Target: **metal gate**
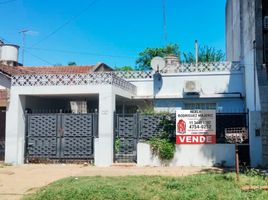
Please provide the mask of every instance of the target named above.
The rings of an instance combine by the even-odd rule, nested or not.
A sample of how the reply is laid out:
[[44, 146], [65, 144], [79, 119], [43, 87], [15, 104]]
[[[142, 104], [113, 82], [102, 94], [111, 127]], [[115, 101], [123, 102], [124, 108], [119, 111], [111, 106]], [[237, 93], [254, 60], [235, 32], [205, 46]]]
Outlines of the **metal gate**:
[[28, 162], [35, 161], [62, 160], [86, 160], [93, 159], [94, 148], [94, 138], [97, 134], [98, 118], [97, 114], [66, 114], [60, 113], [58, 114], [27, 114], [26, 138], [26, 158]]
[[117, 114], [115, 117], [115, 126], [114, 151], [115, 153], [114, 157], [115, 161], [120, 162], [136, 162], [137, 156], [137, 152], [138, 132], [138, 115], [136, 114], [128, 114], [130, 115], [124, 114], [126, 115]]
[[163, 115], [145, 115], [136, 113], [138, 114], [115, 114], [115, 120], [114, 153], [115, 151], [114, 158], [114, 162], [129, 162], [129, 163], [137, 161], [137, 144], [139, 140], [147, 140], [153, 137], [158, 137], [162, 130], [161, 122], [163, 118]]

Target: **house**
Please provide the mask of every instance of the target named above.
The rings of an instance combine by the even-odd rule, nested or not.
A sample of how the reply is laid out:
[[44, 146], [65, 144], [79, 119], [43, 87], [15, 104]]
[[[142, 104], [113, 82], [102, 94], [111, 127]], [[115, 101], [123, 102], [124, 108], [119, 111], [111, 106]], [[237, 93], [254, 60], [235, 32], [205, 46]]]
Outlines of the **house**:
[[[150, 148], [140, 141], [144, 138], [152, 137], [159, 125], [159, 117], [140, 114], [138, 112], [151, 106], [157, 111], [167, 111], [174, 114], [177, 109], [212, 109], [217, 111], [217, 144], [203, 145], [177, 145], [175, 157], [170, 165], [177, 166], [210, 166], [222, 163], [230, 166], [234, 166], [234, 144], [225, 144], [224, 133], [225, 128], [234, 127], [248, 127], [246, 103], [245, 99], [246, 95], [244, 84], [244, 67], [238, 62], [229, 62], [189, 64], [174, 62], [174, 56], [165, 57], [166, 67], [158, 73], [151, 71], [141, 71], [115, 72], [108, 66], [102, 63], [93, 66], [39, 67], [13, 66], [0, 65], [0, 70], [4, 73], [11, 71], [11, 82], [6, 117], [5, 163], [21, 164], [29, 161], [44, 160], [59, 160], [94, 159], [95, 165], [100, 166], [109, 166], [114, 162], [137, 162], [139, 166], [150, 165], [159, 165], [158, 160], [151, 160]], [[254, 151], [255, 146], [251, 146], [247, 143], [240, 145], [241, 159], [249, 163], [249, 150]], [[74, 114], [73, 103], [84, 106], [79, 113]], [[119, 143], [121, 149], [116, 153], [116, 147]]]
[[[12, 69], [7, 68], [7, 69], [1, 66], [4, 63], [12, 65], [14, 61], [10, 62], [9, 63], [10, 58], [14, 55], [17, 56], [18, 46], [14, 45], [4, 45], [4, 43], [0, 40], [0, 90], [0, 160], [4, 160], [5, 142], [5, 120], [6, 116], [5, 114], [8, 103], [9, 90], [11, 86], [11, 71]], [[9, 54], [9, 49], [13, 49], [15, 50], [13, 55]]]
[[255, 148], [251, 150], [250, 157], [255, 166], [260, 165], [268, 167], [268, 131], [267, 127], [268, 117], [268, 83], [267, 79], [268, 53], [268, 4], [267, 0], [228, 0], [226, 4], [226, 46], [227, 60], [241, 62], [241, 64], [245, 66], [245, 78], [246, 106], [249, 111], [249, 121], [250, 123], [249, 128], [251, 133], [250, 146], [254, 146]]

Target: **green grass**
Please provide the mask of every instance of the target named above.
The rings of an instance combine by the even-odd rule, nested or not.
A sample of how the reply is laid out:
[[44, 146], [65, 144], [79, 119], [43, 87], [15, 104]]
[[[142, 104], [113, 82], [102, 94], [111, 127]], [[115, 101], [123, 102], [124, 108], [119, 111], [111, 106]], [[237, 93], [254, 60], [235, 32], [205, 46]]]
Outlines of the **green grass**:
[[98, 200], [101, 199], [115, 199], [130, 200], [151, 199], [155, 200], [162, 199], [172, 200], [175, 199], [190, 200], [194, 199], [198, 200], [219, 199], [235, 199], [250, 199], [254, 200], [259, 199], [268, 200], [268, 191], [263, 190], [243, 191], [239, 187], [243, 185], [268, 185], [268, 179], [260, 176], [249, 176], [241, 175], [241, 180], [239, 184], [235, 180], [235, 174], [231, 173], [221, 174], [212, 174], [210, 173], [178, 178], [172, 177], [148, 176], [107, 177], [103, 177], [99, 176], [95, 177], [70, 177], [55, 182], [41, 189], [37, 193], [25, 196], [24, 199], [38, 199], [46, 200], [50, 199], [57, 200], [62, 199], [66, 200], [75, 199], [79, 200], [90, 199]]

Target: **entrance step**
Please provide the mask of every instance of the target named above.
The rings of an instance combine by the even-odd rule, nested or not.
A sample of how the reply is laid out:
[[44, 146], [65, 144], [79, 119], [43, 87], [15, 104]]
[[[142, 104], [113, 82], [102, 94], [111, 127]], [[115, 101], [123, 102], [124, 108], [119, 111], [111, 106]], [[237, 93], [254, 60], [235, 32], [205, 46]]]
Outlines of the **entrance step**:
[[116, 163], [112, 164], [112, 167], [135, 167], [136, 165], [136, 163]]

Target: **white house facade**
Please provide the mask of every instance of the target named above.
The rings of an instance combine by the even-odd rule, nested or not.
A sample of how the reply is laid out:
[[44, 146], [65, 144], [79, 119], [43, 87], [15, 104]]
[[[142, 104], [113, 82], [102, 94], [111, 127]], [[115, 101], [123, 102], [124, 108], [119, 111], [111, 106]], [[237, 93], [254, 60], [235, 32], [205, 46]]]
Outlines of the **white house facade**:
[[[157, 125], [155, 119], [143, 115], [140, 111], [151, 105], [156, 112], [166, 112], [173, 113], [177, 110], [184, 109], [212, 109], [217, 111], [217, 144], [189, 145], [176, 145], [176, 152], [174, 158], [168, 165], [175, 166], [211, 166], [223, 163], [228, 166], [234, 166], [234, 145], [224, 142], [224, 129], [232, 127], [246, 127], [249, 131], [249, 142], [240, 145], [241, 158], [253, 166], [258, 165], [262, 155], [249, 156], [258, 148], [253, 141], [255, 136], [250, 129], [245, 97], [246, 97], [244, 66], [239, 63], [214, 63], [181, 64], [163, 69], [159, 74], [151, 71], [136, 71], [120, 72], [112, 71], [107, 65], [99, 64], [93, 67], [74, 66], [69, 68], [65, 67], [20, 67], [20, 71], [12, 74], [9, 104], [7, 109], [5, 162], [16, 164], [45, 159], [50, 160], [60, 160], [93, 159], [96, 166], [109, 166], [116, 162], [126, 161], [135, 162], [140, 166], [149, 166], [161, 165], [160, 161], [153, 156], [148, 144], [143, 142], [143, 136], [149, 137]], [[70, 103], [74, 102], [84, 102], [85, 109], [79, 113], [74, 114]], [[115, 149], [118, 137], [126, 147], [121, 152]], [[194, 84], [190, 92], [186, 84]]]

